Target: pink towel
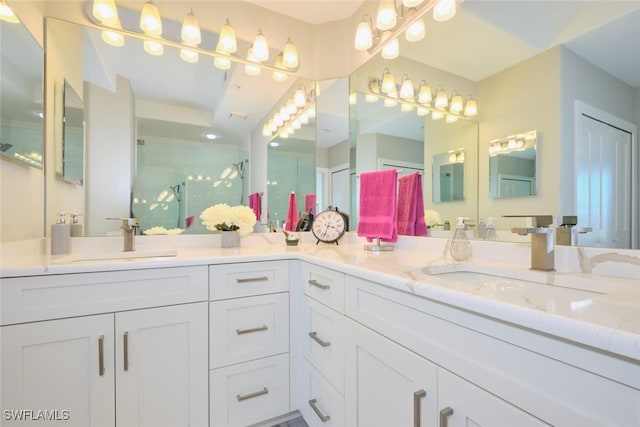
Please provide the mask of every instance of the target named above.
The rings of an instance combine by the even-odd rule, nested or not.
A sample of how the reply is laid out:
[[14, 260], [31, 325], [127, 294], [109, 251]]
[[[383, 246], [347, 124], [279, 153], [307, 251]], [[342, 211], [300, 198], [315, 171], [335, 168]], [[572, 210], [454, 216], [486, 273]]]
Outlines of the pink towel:
[[316, 195], [314, 194], [306, 194], [305, 197], [305, 212], [309, 212], [311, 209], [311, 212], [315, 217], [316, 213], [316, 208], [315, 210], [316, 202]]
[[358, 236], [366, 237], [370, 241], [374, 238], [379, 238], [384, 241], [391, 242], [397, 241], [397, 201], [396, 197], [397, 177], [397, 171], [394, 169], [380, 171], [363, 173], [360, 176], [360, 194], [359, 217], [357, 232]]
[[253, 211], [256, 216], [257, 221], [260, 221], [261, 217], [261, 194], [256, 192], [248, 196], [249, 202], [249, 206]]
[[398, 234], [405, 235], [410, 235], [423, 236], [427, 235], [427, 228], [424, 219], [424, 206], [422, 190], [422, 180], [420, 174], [417, 172], [400, 178], [398, 188], [398, 211], [397, 215], [398, 229]]
[[295, 231], [297, 226], [298, 220], [298, 214], [296, 198], [295, 193], [291, 192], [289, 199], [286, 221], [284, 229], [287, 231]]

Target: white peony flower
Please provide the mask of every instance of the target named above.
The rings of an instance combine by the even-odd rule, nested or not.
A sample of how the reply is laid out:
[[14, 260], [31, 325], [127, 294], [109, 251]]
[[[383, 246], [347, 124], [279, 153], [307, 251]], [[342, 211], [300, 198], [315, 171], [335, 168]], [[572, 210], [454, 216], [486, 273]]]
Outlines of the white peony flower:
[[201, 213], [200, 218], [207, 229], [212, 231], [216, 230], [227, 231], [231, 231], [238, 230], [243, 235], [247, 234], [252, 232], [256, 221], [256, 217], [252, 209], [246, 206], [240, 205], [232, 207], [223, 203], [214, 205], [206, 209]]

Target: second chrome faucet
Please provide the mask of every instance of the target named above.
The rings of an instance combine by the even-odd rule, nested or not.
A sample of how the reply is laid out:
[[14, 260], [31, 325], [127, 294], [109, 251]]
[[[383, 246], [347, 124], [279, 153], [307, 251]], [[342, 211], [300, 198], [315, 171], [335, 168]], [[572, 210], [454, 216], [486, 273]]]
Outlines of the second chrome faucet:
[[512, 232], [521, 235], [531, 234], [531, 270], [552, 271], [555, 269], [555, 260], [553, 230], [550, 226], [553, 222], [553, 215], [505, 215], [502, 217], [520, 217], [532, 219], [532, 227], [515, 227], [511, 229]]

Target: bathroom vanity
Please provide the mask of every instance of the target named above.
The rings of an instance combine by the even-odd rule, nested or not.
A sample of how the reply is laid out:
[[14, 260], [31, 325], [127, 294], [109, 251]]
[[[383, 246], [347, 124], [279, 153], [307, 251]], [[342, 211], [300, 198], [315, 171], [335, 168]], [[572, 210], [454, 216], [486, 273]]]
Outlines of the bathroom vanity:
[[[632, 426], [640, 424], [640, 293], [636, 250], [610, 258], [612, 267], [628, 277], [606, 277], [571, 270], [577, 248], [568, 248], [557, 253], [557, 273], [540, 273], [528, 271], [528, 246], [490, 242], [475, 243], [473, 263], [452, 263], [442, 256], [445, 239], [402, 239], [394, 252], [380, 253], [363, 252], [361, 241], [350, 235], [342, 245], [318, 245], [305, 239], [296, 247], [286, 247], [280, 236], [258, 235], [244, 238], [240, 248], [191, 247], [168, 240], [176, 255], [70, 262], [72, 256], [53, 258], [44, 255], [15, 261], [3, 259], [0, 310], [2, 357], [2, 425], [16, 425], [14, 410], [49, 410], [68, 417], [68, 425], [166, 426], [235, 426], [259, 423], [299, 409], [310, 426], [415, 426], [501, 425]], [[500, 265], [484, 254], [509, 251]], [[160, 240], [141, 240], [140, 254]], [[581, 254], [591, 260], [607, 258], [601, 254]]]

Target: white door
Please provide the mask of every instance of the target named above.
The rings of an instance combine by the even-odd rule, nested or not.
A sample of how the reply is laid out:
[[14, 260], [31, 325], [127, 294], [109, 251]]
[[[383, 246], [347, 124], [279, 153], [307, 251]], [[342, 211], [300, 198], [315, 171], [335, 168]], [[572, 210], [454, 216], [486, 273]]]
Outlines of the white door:
[[[331, 181], [331, 195], [330, 200], [333, 207], [338, 207], [341, 212], [349, 212], [349, 190], [350, 186], [349, 181], [349, 169], [347, 164], [345, 167], [333, 169], [330, 171]], [[324, 205], [323, 209], [327, 207]]]
[[576, 205], [579, 225], [592, 227], [592, 232], [580, 235], [578, 241], [581, 246], [589, 246], [623, 248], [631, 248], [632, 220], [632, 134], [586, 115], [580, 114], [578, 126], [579, 131], [575, 149], [576, 180]]
[[204, 426], [208, 424], [208, 306], [206, 302], [116, 313], [116, 410], [118, 427], [155, 427]]
[[347, 337], [345, 392], [345, 425], [365, 427], [413, 426], [436, 426], [437, 384], [437, 367], [424, 359], [379, 335], [351, 321], [346, 321]]
[[548, 426], [548, 425], [527, 413], [453, 374], [439, 367], [438, 374], [438, 409], [439, 425], [449, 427], [511, 427]]
[[[1, 337], [1, 407], [4, 411], [0, 422], [3, 426], [26, 425], [57, 425], [85, 427], [90, 426], [115, 426], [113, 351], [113, 314], [102, 315], [56, 320], [2, 327], [0, 331]], [[15, 422], [20, 419], [25, 422]]]

